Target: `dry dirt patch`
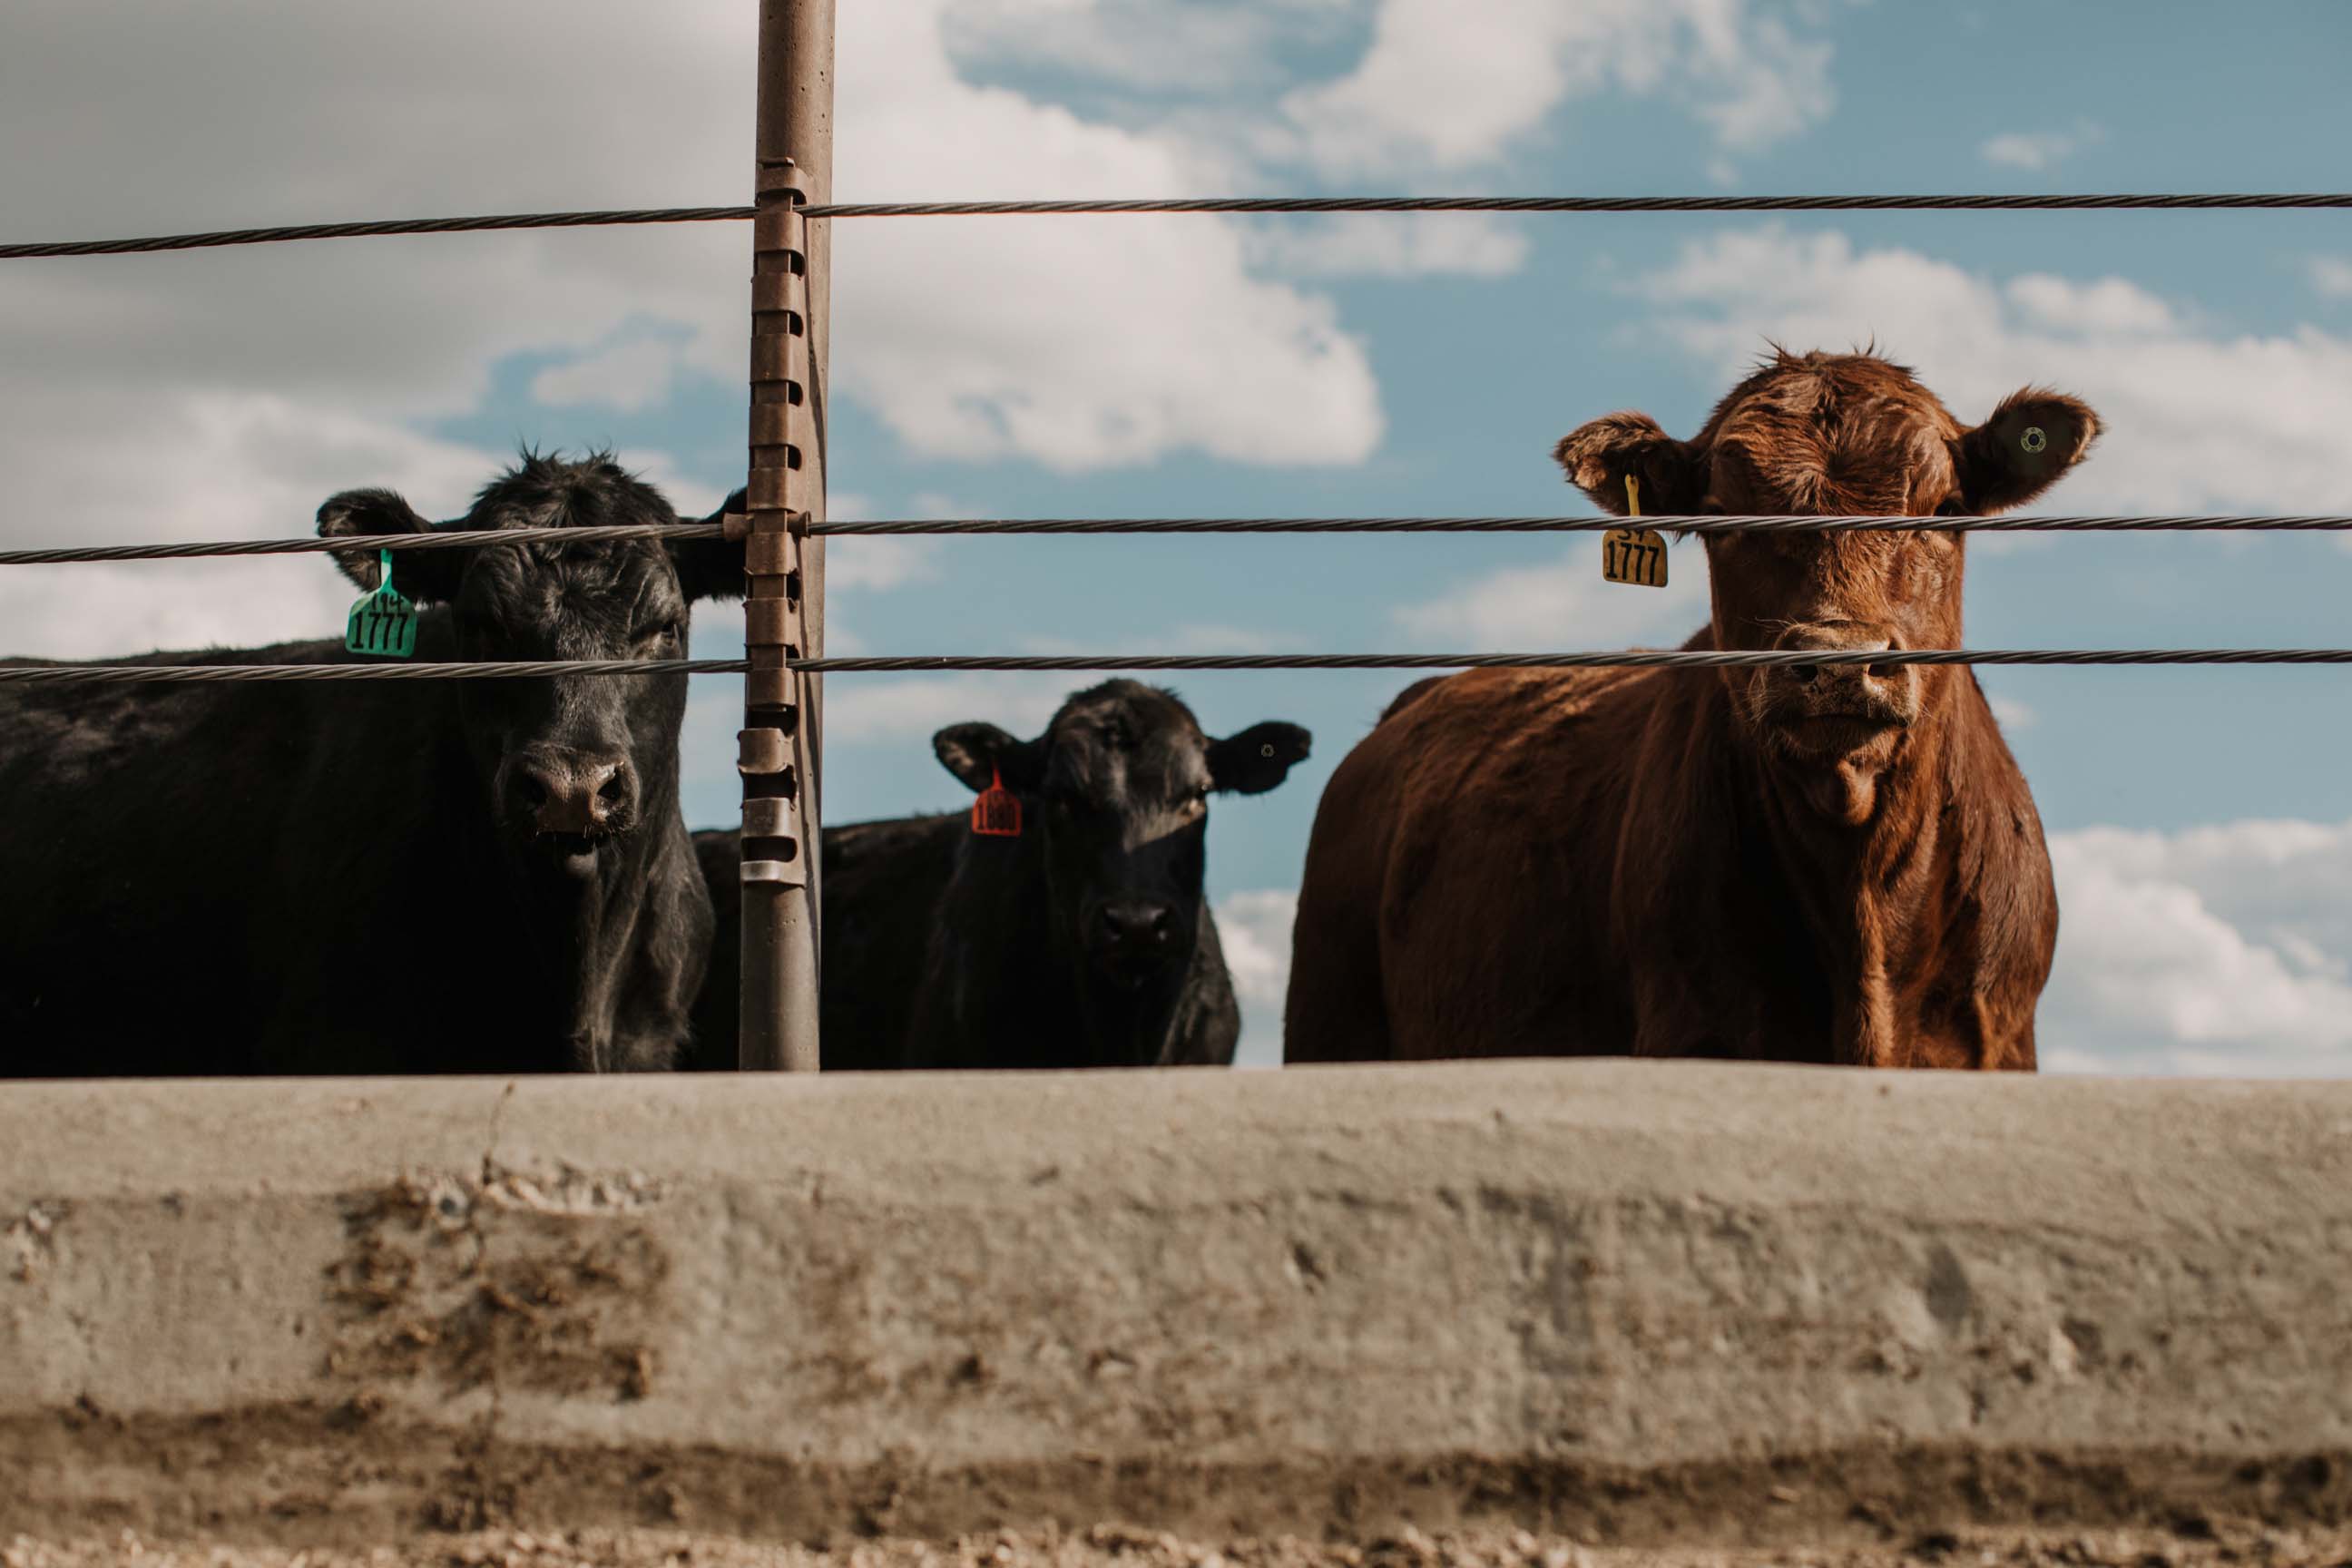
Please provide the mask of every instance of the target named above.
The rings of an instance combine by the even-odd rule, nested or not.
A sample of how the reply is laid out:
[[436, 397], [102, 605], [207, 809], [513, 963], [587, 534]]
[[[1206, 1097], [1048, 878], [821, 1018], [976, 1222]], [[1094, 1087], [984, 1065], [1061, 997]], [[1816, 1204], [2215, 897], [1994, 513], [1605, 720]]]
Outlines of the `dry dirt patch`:
[[1521, 1531], [1472, 1531], [1429, 1535], [1412, 1530], [1360, 1542], [1307, 1541], [1286, 1536], [1209, 1542], [1108, 1525], [1077, 1533], [998, 1533], [939, 1542], [892, 1539], [814, 1546], [667, 1531], [497, 1531], [424, 1535], [365, 1548], [308, 1550], [145, 1540], [128, 1530], [112, 1538], [52, 1541], [19, 1536], [0, 1550], [0, 1568], [2352, 1568], [2352, 1531], [2300, 1531], [2209, 1524], [2200, 1520], [2174, 1531], [1937, 1531], [1877, 1545], [1816, 1549], [1605, 1549]]

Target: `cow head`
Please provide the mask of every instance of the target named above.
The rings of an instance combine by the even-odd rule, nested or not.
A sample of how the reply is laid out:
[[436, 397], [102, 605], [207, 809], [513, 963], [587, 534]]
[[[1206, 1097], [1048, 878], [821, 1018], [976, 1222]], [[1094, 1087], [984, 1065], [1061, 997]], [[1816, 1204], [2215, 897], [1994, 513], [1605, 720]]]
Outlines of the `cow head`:
[[[1780, 351], [1723, 399], [1696, 438], [1678, 441], [1640, 413], [1618, 413], [1580, 426], [1554, 449], [1569, 479], [1605, 510], [1626, 513], [1626, 478], [1638, 479], [1643, 511], [1663, 514], [1992, 514], [2032, 500], [2084, 456], [2101, 427], [2094, 411], [2077, 399], [2031, 386], [2004, 399], [1982, 426], [1962, 426], [1907, 370], [1869, 353], [1795, 356]], [[1956, 533], [1856, 531], [1706, 535], [1717, 648], [1871, 650], [1962, 647], [1963, 536]], [[1941, 712], [1966, 671], [1952, 667], [1802, 665], [1722, 671], [1742, 724], [1769, 764], [1796, 780], [1804, 797], [1825, 815], [1857, 826], [1871, 816], [1878, 778], [1898, 760], [1922, 718]]]
[[[394, 585], [416, 601], [449, 606], [457, 658], [478, 661], [658, 659], [685, 657], [692, 600], [742, 593], [740, 552], [719, 541], [566, 542], [566, 528], [678, 521], [667, 500], [599, 453], [576, 461], [526, 453], [517, 466], [487, 486], [464, 517], [431, 524], [389, 489], [352, 489], [330, 498], [317, 514], [320, 536], [417, 533], [444, 530], [530, 530], [544, 535], [523, 546], [398, 551], [394, 554]], [[511, 848], [531, 870], [586, 879], [654, 813], [676, 800], [687, 679], [682, 675], [467, 680], [456, 684], [460, 723], [488, 805]], [[374, 551], [337, 554], [345, 574], [372, 590], [380, 574]]]
[[1269, 721], [1219, 741], [1206, 737], [1189, 708], [1171, 692], [1118, 679], [1070, 697], [1040, 736], [1024, 742], [989, 723], [950, 725], [934, 736], [934, 750], [944, 766], [971, 789], [985, 790], [997, 777], [1024, 802], [1024, 834], [1037, 836], [1056, 942], [1114, 985], [1135, 989], [1180, 971], [1192, 958], [1202, 909], [1209, 797], [1215, 793], [1259, 794], [1275, 788], [1309, 751], [1310, 735], [1299, 726]]

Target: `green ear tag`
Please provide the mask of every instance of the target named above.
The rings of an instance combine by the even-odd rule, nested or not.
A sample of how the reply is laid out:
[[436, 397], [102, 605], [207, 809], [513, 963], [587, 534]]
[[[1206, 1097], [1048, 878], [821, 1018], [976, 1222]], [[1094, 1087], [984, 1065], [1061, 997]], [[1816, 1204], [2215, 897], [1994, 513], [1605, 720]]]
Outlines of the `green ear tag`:
[[392, 552], [383, 549], [380, 553], [381, 569], [380, 586], [355, 602], [348, 617], [345, 647], [350, 652], [381, 657], [407, 658], [415, 651], [417, 616], [414, 603], [393, 586]]

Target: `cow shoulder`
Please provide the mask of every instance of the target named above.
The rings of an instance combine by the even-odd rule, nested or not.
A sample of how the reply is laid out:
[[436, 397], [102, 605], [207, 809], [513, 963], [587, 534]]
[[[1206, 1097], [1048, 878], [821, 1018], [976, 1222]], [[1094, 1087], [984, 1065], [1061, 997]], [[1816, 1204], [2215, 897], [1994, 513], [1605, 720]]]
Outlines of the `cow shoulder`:
[[1474, 670], [1429, 689], [1378, 732], [1403, 781], [1376, 901], [1383, 1001], [1398, 1055], [1454, 1055], [1469, 1046], [1503, 1052], [1622, 1049], [1607, 1040], [1564, 1037], [1571, 1020], [1618, 1016], [1608, 992], [1620, 967], [1610, 953], [1606, 890], [1624, 815], [1630, 737], [1640, 734], [1654, 696], [1655, 672], [1591, 670]]
[[1233, 1061], [1241, 1029], [1241, 1016], [1213, 910], [1204, 900], [1201, 912], [1194, 952], [1172, 1013], [1168, 1035], [1158, 1066], [1228, 1066]]
[[2059, 920], [2058, 900], [2043, 828], [2028, 785], [1973, 678], [1961, 689], [1954, 774], [1948, 785], [1961, 833], [1956, 858], [1958, 886], [1948, 895], [1970, 916], [1973, 931], [1965, 982], [1972, 994], [1990, 1066], [2032, 1067], [2035, 1005], [2053, 963]]
[[917, 996], [925, 989], [945, 891], [956, 870], [959, 848], [970, 831], [965, 813], [848, 824], [825, 832], [823, 889], [824, 1036], [827, 1065], [848, 1069], [875, 1069], [899, 1066]]

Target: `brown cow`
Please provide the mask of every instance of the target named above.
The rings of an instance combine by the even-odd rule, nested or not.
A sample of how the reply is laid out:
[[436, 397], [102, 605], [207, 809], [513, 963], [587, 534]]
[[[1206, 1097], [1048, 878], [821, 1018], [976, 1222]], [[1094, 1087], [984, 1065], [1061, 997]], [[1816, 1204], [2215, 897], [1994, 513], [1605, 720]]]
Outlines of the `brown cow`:
[[[2056, 896], [2036, 808], [1970, 669], [1947, 666], [1798, 666], [1774, 668], [1473, 671], [1409, 688], [1337, 770], [1318, 809], [1298, 905], [1286, 1024], [1287, 1061], [1603, 1054], [2032, 1069], [2034, 1010], [2056, 943]], [[2084, 455], [2100, 426], [2081, 401], [2030, 387], [1967, 429], [1906, 370], [1874, 355], [1773, 354], [1685, 443], [1638, 413], [1588, 423], [1559, 443], [1554, 456], [1597, 505], [1622, 514], [1629, 474], [1640, 479], [1643, 510], [1662, 513], [1995, 513], [2035, 497]], [[1958, 533], [1707, 534], [1712, 619], [1685, 647], [1864, 649], [1960, 647], [1964, 541]]]

